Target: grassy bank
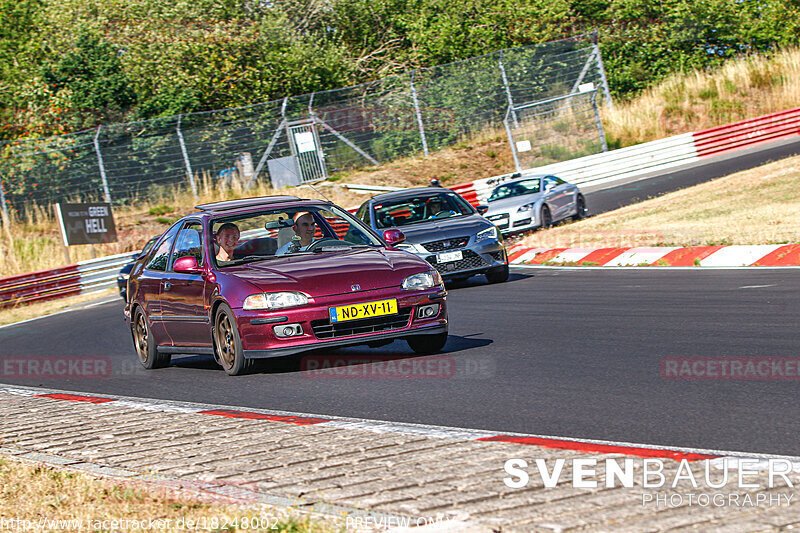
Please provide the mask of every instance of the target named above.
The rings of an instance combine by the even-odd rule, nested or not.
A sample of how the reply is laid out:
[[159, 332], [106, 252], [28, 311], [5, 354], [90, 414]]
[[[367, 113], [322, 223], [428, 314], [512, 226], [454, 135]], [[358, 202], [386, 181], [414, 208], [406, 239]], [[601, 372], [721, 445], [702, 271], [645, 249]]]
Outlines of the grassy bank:
[[580, 221], [533, 233], [519, 242], [523, 245], [533, 247], [554, 247], [681, 246], [747, 244], [779, 244], [800, 242], [800, 190], [797, 186], [800, 181], [800, 155], [728, 176], [631, 205]]
[[[287, 510], [260, 508], [204, 501], [166, 489], [142, 484], [97, 479], [79, 472], [19, 462], [0, 456], [0, 523], [10, 530], [71, 531], [185, 531], [189, 530], [228, 531], [240, 530], [303, 533], [313, 532], [330, 533], [345, 530], [334, 521], [317, 519]], [[188, 527], [193, 522], [201, 527]], [[253, 527], [265, 523], [267, 527]]]

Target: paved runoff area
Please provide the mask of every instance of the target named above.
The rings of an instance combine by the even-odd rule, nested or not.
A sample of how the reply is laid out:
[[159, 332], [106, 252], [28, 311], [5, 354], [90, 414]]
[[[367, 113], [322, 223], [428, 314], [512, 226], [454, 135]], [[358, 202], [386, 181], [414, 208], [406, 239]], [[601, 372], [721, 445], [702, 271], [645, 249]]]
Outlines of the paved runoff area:
[[447, 531], [656, 531], [669, 530], [770, 531], [800, 529], [800, 458], [626, 444], [406, 424], [110, 396], [101, 397], [41, 389], [0, 385], [0, 456], [86, 471], [98, 476], [152, 483], [240, 503], [288, 506], [338, 517], [348, 530]]

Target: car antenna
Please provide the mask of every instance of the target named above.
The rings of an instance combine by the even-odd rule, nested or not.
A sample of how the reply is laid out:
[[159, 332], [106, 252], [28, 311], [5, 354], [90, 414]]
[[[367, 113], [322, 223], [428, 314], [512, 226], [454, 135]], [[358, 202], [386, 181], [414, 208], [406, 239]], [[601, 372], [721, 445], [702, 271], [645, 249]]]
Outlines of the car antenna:
[[332, 203], [333, 203], [331, 200], [309, 182], [304, 184], [310, 187], [316, 192], [329, 202]]

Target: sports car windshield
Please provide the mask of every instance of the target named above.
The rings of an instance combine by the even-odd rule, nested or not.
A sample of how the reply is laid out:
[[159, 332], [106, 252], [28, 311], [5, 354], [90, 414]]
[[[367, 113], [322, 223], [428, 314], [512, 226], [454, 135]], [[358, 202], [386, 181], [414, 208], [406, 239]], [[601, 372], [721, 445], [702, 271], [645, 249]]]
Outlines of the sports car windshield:
[[490, 202], [502, 199], [525, 195], [540, 192], [540, 179], [538, 178], [529, 179], [501, 185], [495, 188], [488, 200]]
[[[362, 223], [340, 208], [333, 206], [310, 206], [306, 205], [293, 208], [268, 208], [254, 213], [214, 219], [211, 226], [217, 265], [221, 267], [259, 260], [272, 259], [291, 254], [307, 254], [345, 251], [358, 247], [372, 247], [385, 246]], [[221, 253], [220, 247], [225, 247], [228, 242], [235, 243], [229, 253]]]
[[376, 226], [381, 229], [409, 225], [437, 219], [458, 217], [472, 214], [474, 211], [468, 203], [453, 192], [444, 192], [397, 199], [387, 200], [373, 205], [373, 213]]

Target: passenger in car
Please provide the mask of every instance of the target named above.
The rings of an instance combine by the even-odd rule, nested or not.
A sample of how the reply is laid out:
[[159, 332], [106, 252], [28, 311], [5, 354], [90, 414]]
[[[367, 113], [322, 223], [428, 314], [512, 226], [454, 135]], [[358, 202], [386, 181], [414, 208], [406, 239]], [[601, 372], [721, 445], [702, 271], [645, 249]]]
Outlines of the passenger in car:
[[216, 233], [216, 243], [219, 247], [216, 257], [218, 262], [226, 262], [232, 260], [234, 251], [240, 236], [240, 230], [235, 224], [227, 222], [219, 227]]

